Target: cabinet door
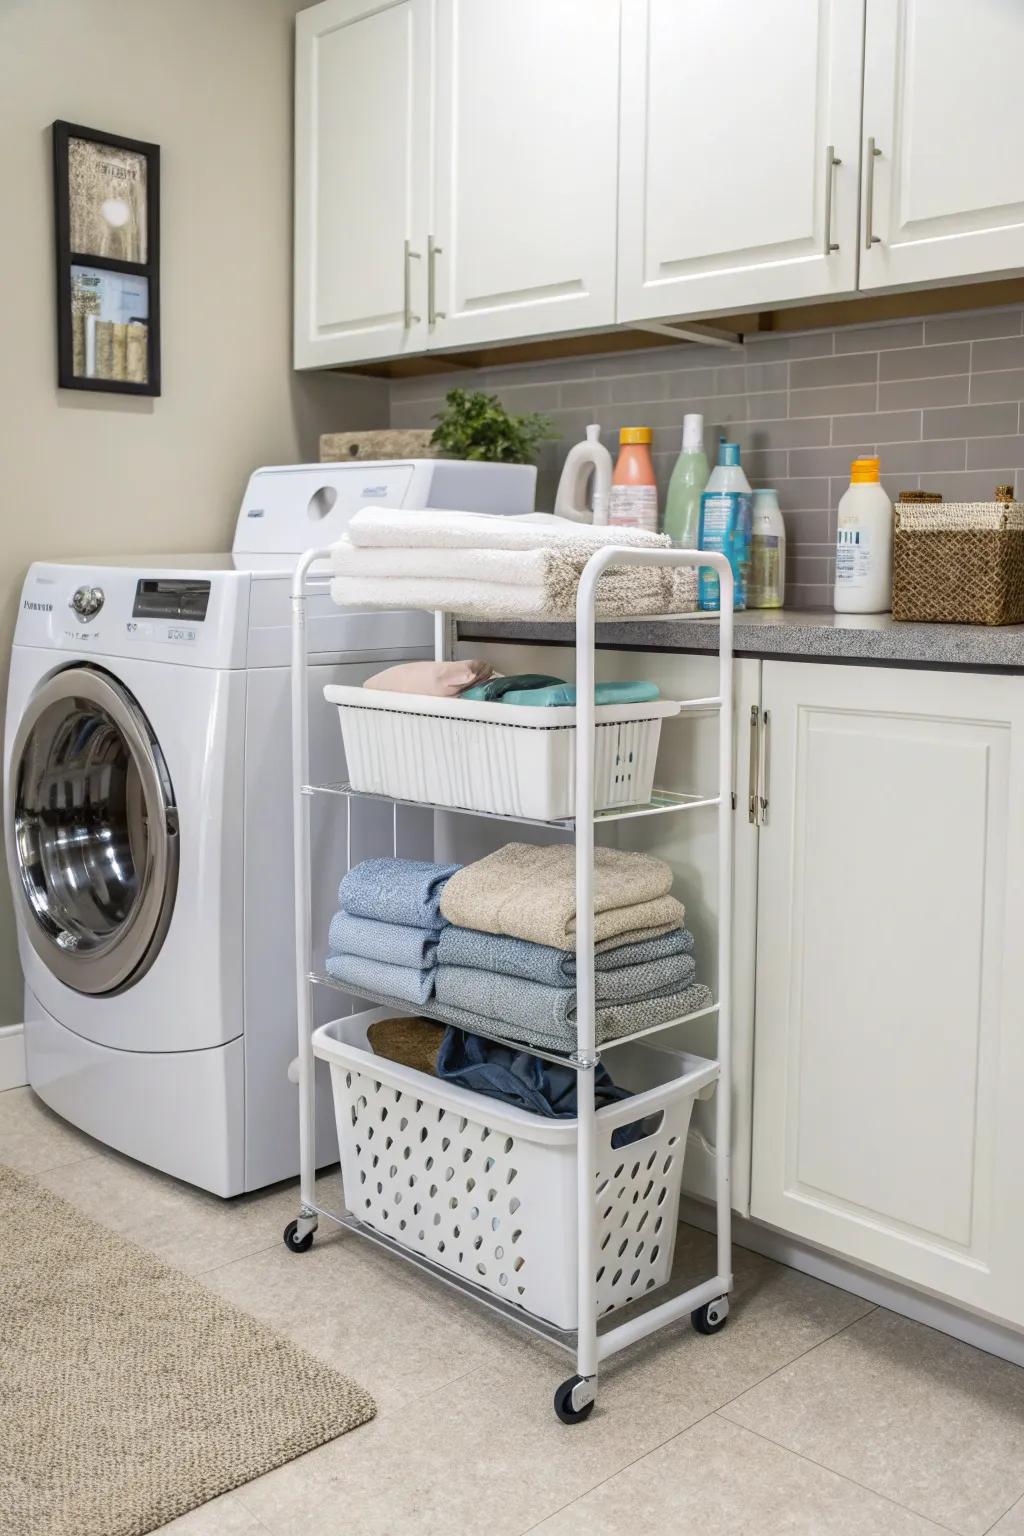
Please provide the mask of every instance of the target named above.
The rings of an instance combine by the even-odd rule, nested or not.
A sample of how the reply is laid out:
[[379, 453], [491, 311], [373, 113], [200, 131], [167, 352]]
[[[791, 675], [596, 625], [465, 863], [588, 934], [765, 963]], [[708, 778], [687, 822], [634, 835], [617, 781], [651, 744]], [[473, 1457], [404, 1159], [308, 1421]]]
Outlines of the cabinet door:
[[425, 350], [426, 187], [428, 172], [431, 0], [327, 0], [298, 14], [296, 24], [295, 308], [295, 367], [322, 367]]
[[772, 1225], [1004, 1320], [1024, 1324], [1024, 1229], [1019, 1218], [1024, 1126], [1024, 945], [1024, 693], [1019, 678], [775, 662], [764, 665], [763, 701], [770, 720], [771, 810], [760, 833], [752, 1214]]
[[[864, 239], [861, 260], [861, 288], [931, 282], [1024, 268], [1024, 120], [1019, 109], [1020, 58], [1024, 47], [1024, 6], [1002, 0], [974, 0], [962, 6], [944, 0], [867, 0], [863, 133], [865, 137]], [[868, 162], [868, 135], [879, 152]]]
[[[761, 662], [744, 659], [734, 663], [735, 775], [736, 804], [734, 830], [732, 1016], [733, 1060], [732, 1137], [732, 1192], [734, 1209], [749, 1215], [753, 1060], [754, 988], [758, 839], [747, 810], [750, 790], [750, 715], [759, 702]], [[717, 992], [719, 890], [715, 812], [707, 810], [598, 824], [597, 839], [605, 845], [650, 853], [668, 861], [675, 876], [673, 890], [686, 907], [686, 926], [695, 934], [696, 977]], [[663, 726], [656, 771], [657, 785], [670, 790], [715, 794], [717, 782], [717, 714], [682, 717]], [[596, 657], [600, 680], [646, 679], [656, 683], [666, 699], [705, 698], [717, 693], [717, 657], [660, 652], [638, 653], [599, 650]], [[435, 857], [462, 862], [482, 857], [510, 840], [545, 841], [566, 836], [484, 819], [441, 812], [436, 815]], [[712, 1200], [715, 1192], [715, 1105], [712, 1099], [694, 1105], [683, 1172], [683, 1187], [689, 1194]], [[484, 656], [506, 674], [533, 672], [572, 678], [574, 657], [564, 649], [462, 641], [459, 655]], [[712, 1014], [657, 1035], [652, 1043], [712, 1057], [717, 1055], [717, 1016]], [[605, 1053], [605, 1065], [615, 1078], [615, 1048]]]
[[[863, 0], [731, 0], [623, 0], [618, 309], [619, 322], [755, 307], [855, 289]], [[841, 165], [831, 165], [830, 145]]]
[[619, 0], [438, 0], [436, 161], [432, 230], [438, 249], [433, 259], [436, 298], [430, 346], [449, 347], [608, 325], [614, 322]]

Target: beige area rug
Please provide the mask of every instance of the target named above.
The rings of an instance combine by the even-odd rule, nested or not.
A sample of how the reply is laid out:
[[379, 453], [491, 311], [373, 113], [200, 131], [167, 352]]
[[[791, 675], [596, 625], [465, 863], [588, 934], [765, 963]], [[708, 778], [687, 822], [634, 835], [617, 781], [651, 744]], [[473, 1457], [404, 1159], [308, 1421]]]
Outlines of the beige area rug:
[[360, 1387], [182, 1274], [80, 1214], [35, 1180], [0, 1166], [0, 1536], [142, 1536], [173, 1518], [366, 1422], [376, 1413], [373, 1401]]

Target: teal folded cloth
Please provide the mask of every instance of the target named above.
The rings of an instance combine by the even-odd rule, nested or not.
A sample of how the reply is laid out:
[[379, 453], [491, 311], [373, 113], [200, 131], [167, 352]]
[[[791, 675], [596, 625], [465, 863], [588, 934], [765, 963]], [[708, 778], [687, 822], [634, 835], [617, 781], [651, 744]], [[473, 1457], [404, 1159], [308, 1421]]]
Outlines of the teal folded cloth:
[[[438, 936], [437, 964], [463, 966], [535, 981], [557, 988], [573, 988], [577, 974], [575, 953], [513, 937], [450, 925]], [[644, 995], [683, 978], [692, 979], [693, 964], [683, 964], [693, 955], [694, 941], [688, 930], [679, 927], [663, 935], [594, 954], [596, 999], [623, 1000]]]
[[434, 966], [439, 932], [438, 928], [423, 928], [359, 917], [342, 911], [335, 914], [330, 925], [328, 940], [330, 950], [336, 954], [350, 954], [399, 966], [421, 969]]
[[[439, 984], [438, 995], [430, 1005], [431, 1017], [478, 1035], [513, 1040], [533, 1048], [573, 1054], [577, 1047], [576, 1022], [552, 1019], [545, 1025], [533, 1021], [526, 1023], [519, 1017], [496, 1019], [472, 1012], [442, 999]], [[698, 1012], [712, 1004], [714, 995], [706, 985], [695, 983], [682, 990], [637, 1003], [612, 1005], [597, 1010], [595, 1025], [598, 1045]], [[438, 979], [453, 974], [456, 968], [440, 968], [434, 973]]]
[[[537, 707], [574, 706], [577, 698], [575, 685], [561, 680], [532, 675], [498, 678], [465, 691], [458, 697], [471, 700]], [[660, 690], [654, 683], [639, 681], [603, 682], [595, 685], [595, 705], [609, 705], [651, 702], [660, 698]]]
[[387, 998], [425, 1006], [433, 996], [435, 971], [431, 968], [420, 969], [349, 954], [327, 956], [326, 972], [337, 981], [351, 985], [357, 993], [367, 992]]
[[[556, 987], [525, 978], [471, 968], [441, 964], [436, 971], [435, 994], [439, 1002], [498, 1021], [514, 1020], [524, 1028], [544, 1033], [576, 1028], [578, 991], [573, 987]], [[678, 994], [693, 982], [696, 966], [692, 955], [675, 956], [675, 977], [665, 980], [665, 962], [599, 973], [606, 989], [604, 998], [598, 999], [598, 1016], [632, 1008], [644, 1009], [651, 999]], [[612, 980], [615, 989], [609, 997], [606, 986]]]
[[440, 897], [447, 879], [462, 867], [457, 864], [443, 864], [405, 859], [381, 857], [364, 860], [352, 868], [345, 876], [339, 888], [339, 899], [342, 909], [351, 915], [395, 924], [421, 928], [439, 927], [444, 924], [439, 911]]

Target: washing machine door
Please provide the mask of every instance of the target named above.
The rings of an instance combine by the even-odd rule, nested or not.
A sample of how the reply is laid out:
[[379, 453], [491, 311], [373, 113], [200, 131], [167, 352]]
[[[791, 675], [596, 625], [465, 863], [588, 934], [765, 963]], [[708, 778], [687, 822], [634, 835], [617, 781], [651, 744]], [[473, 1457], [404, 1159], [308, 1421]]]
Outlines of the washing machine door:
[[59, 981], [81, 993], [105, 994], [124, 990], [146, 973], [159, 951], [172, 915], [178, 876], [178, 826], [172, 786], [160, 748], [139, 703], [112, 675], [88, 665], [75, 665], [53, 674], [33, 693], [21, 721], [12, 750], [7, 840], [12, 883], [25, 931], [38, 956]]

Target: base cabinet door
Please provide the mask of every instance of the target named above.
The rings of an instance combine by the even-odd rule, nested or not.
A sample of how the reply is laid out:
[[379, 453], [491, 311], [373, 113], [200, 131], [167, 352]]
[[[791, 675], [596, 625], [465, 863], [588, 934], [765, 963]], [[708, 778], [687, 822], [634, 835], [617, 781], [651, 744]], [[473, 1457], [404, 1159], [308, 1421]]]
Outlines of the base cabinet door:
[[769, 723], [770, 811], [760, 834], [752, 1215], [781, 1229], [1001, 1319], [1024, 1325], [1024, 1224], [1020, 1219], [1024, 1145], [1024, 684], [1014, 677], [769, 662], [763, 668], [763, 703]]
[[295, 163], [295, 309], [294, 359], [296, 368], [323, 367], [426, 350], [426, 188], [429, 171], [432, 0], [325, 0], [299, 13], [296, 20]]
[[614, 324], [615, 316], [615, 249], [619, 67], [619, 0], [437, 0], [436, 157], [433, 177], [428, 305], [429, 345], [443, 349]]
[[857, 284], [857, 214], [863, 0], [660, 0], [623, 0], [619, 221], [618, 322], [698, 315], [852, 292]]
[[1020, 58], [1024, 49], [1024, 6], [1004, 0], [971, 0], [967, 5], [938, 0], [867, 0], [864, 91], [864, 232], [859, 285], [863, 289], [993, 275], [1024, 268], [1024, 119], [1018, 107]]

